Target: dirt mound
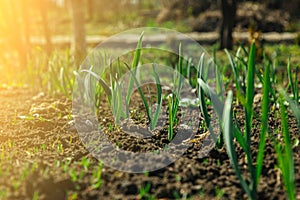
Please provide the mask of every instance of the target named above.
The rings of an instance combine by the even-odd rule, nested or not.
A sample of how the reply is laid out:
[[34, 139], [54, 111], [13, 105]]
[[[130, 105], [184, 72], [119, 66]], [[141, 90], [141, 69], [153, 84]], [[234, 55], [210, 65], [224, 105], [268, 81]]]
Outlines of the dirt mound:
[[[268, 5], [257, 3], [248, 2], [238, 3], [238, 7], [236, 21], [236, 31], [246, 31], [251, 26], [260, 31], [265, 32], [281, 32], [285, 31], [288, 27], [291, 20], [289, 13], [283, 9], [272, 9], [267, 6]], [[222, 17], [220, 9], [216, 6], [210, 6], [209, 3], [205, 5], [205, 1], [201, 1], [201, 5], [194, 14], [198, 12], [201, 13], [196, 17], [191, 17], [187, 20], [191, 27], [193, 31], [204, 32], [209, 32], [217, 30]], [[185, 4], [180, 1], [176, 1], [176, 2], [164, 8], [157, 17], [157, 21], [161, 23], [165, 21], [171, 20], [188, 19], [190, 4], [188, 3]]]
[[197, 0], [188, 0], [190, 1], [182, 0], [174, 0], [172, 1], [166, 1], [168, 2], [163, 5], [163, 8], [158, 15], [156, 19], [158, 23], [161, 23], [166, 21], [183, 19], [187, 17], [191, 14], [191, 15], [196, 16], [210, 7], [210, 1], [206, 0], [199, 1]]
[[262, 4], [244, 3], [238, 6], [236, 24], [236, 28], [238, 29], [245, 30], [249, 28], [249, 26], [253, 26], [258, 30], [259, 30], [263, 32], [283, 32], [288, 26], [291, 19], [289, 14], [286, 11], [277, 9], [278, 10], [272, 10], [268, 8], [264, 5]]

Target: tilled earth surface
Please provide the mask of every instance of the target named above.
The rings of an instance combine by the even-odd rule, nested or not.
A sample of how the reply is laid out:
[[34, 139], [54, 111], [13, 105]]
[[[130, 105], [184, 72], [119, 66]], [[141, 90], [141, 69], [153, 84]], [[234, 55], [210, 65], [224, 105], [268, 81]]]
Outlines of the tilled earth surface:
[[[196, 134], [189, 147], [182, 156], [166, 167], [155, 171], [137, 174], [119, 171], [106, 166], [92, 156], [83, 144], [74, 126], [74, 120], [71, 114], [72, 102], [62, 97], [52, 98], [48, 97], [42, 93], [34, 93], [25, 88], [0, 88], [0, 108], [1, 112], [0, 119], [0, 199], [111, 199], [149, 199], [153, 197], [157, 199], [174, 199], [178, 198], [203, 199], [248, 199], [238, 181], [230, 164], [225, 148], [219, 149], [215, 147], [204, 157], [199, 153], [201, 145], [201, 137], [207, 133], [199, 130]], [[148, 138], [144, 139], [127, 135], [116, 128], [108, 128], [112, 120], [109, 109], [100, 109], [99, 119], [102, 119], [101, 124], [111, 142], [117, 144], [118, 148], [130, 151], [140, 152], [162, 148], [168, 144], [166, 131], [162, 131]], [[272, 140], [268, 139], [265, 151], [264, 165], [259, 185], [259, 199], [286, 199], [281, 174], [278, 168]], [[297, 199], [300, 199], [300, 144], [293, 146], [295, 169], [295, 178], [297, 194]], [[256, 106], [256, 117], [253, 128], [252, 145], [254, 155], [257, 155], [258, 137], [260, 124], [259, 119], [259, 106]], [[268, 134], [277, 134], [281, 123], [276, 120], [274, 108], [270, 108], [271, 115], [269, 119], [270, 130]], [[299, 140], [299, 130], [294, 119], [290, 114], [289, 125], [293, 141]], [[245, 177], [249, 177], [244, 153], [238, 146], [239, 163]], [[236, 107], [237, 112], [241, 114], [238, 119], [244, 114], [240, 108]], [[143, 119], [141, 124], [146, 123]], [[239, 125], [243, 125], [242, 120]]]

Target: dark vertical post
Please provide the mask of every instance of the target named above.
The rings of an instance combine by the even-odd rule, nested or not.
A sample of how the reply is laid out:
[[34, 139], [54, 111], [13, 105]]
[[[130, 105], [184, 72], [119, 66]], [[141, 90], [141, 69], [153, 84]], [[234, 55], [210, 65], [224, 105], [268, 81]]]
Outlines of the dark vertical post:
[[85, 24], [84, 13], [83, 4], [84, 0], [71, 0], [70, 3], [72, 22], [72, 31], [73, 33], [71, 45], [71, 50], [74, 56], [75, 56], [75, 60], [78, 62], [82, 61], [86, 54], [86, 47], [87, 49], [85, 34]]
[[233, 45], [233, 39], [232, 34], [235, 23], [236, 12], [237, 8], [237, 4], [236, 0], [221, 0], [221, 4], [222, 18], [220, 32], [220, 49], [226, 48], [228, 49], [232, 49]]
[[52, 49], [51, 38], [51, 31], [50, 31], [48, 19], [47, 12], [46, 8], [47, 8], [46, 2], [45, 0], [43, 1], [40, 0], [39, 3], [39, 8], [42, 20], [42, 23], [44, 34], [45, 39], [46, 43], [45, 49], [48, 56], [50, 55]]

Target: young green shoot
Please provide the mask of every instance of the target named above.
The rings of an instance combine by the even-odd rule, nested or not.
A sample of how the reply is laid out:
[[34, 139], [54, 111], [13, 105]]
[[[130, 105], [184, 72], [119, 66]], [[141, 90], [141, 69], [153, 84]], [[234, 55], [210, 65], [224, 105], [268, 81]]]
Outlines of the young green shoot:
[[101, 187], [102, 183], [102, 177], [101, 179], [102, 173], [102, 162], [99, 162], [96, 170], [93, 171], [93, 178], [91, 184], [93, 186], [90, 186], [94, 189], [99, 189]]
[[179, 106], [179, 102], [180, 94], [183, 83], [183, 78], [182, 74], [183, 70], [183, 59], [181, 45], [180, 43], [179, 48], [179, 54], [178, 63], [176, 67], [176, 70], [174, 70], [173, 79], [173, 90], [171, 94], [168, 99], [168, 111], [169, 119], [168, 134], [168, 138], [170, 142], [173, 139], [174, 135], [174, 131], [175, 125], [177, 121], [177, 114]]
[[153, 69], [153, 75], [155, 79], [157, 92], [157, 107], [154, 114], [153, 118], [151, 122], [151, 130], [153, 130], [154, 129], [156, 125], [161, 112], [162, 102], [162, 89], [160, 79], [155, 69], [155, 64], [152, 65]]
[[[243, 135], [242, 131], [233, 123], [233, 117], [231, 105], [232, 101], [232, 94], [231, 90], [228, 94], [223, 113], [223, 123], [224, 139], [228, 155], [229, 155], [230, 161], [239, 180], [244, 190], [250, 199], [257, 199], [257, 187], [259, 183], [259, 179], [261, 175], [265, 145], [266, 141], [266, 136], [268, 129], [267, 123], [268, 119], [269, 99], [270, 89], [269, 65], [267, 65], [264, 72], [263, 81], [263, 97], [262, 106], [261, 127], [259, 144], [259, 149], [256, 162], [256, 167], [253, 163], [253, 156], [250, 148], [251, 144], [250, 137], [251, 139], [251, 131], [253, 112], [254, 85], [255, 71], [254, 63], [255, 61], [255, 47], [253, 42], [250, 49], [248, 62], [247, 75], [245, 104], [242, 104], [244, 108], [245, 112], [245, 131]], [[238, 163], [237, 154], [235, 148], [234, 141], [234, 137], [236, 139], [246, 154], [247, 161], [250, 178], [249, 185], [241, 173]]]
[[[151, 130], [153, 130], [156, 126], [159, 116], [161, 112], [162, 100], [162, 91], [160, 79], [155, 69], [155, 64], [153, 64], [152, 67], [153, 71], [153, 75], [155, 80], [157, 91], [157, 99], [158, 105], [155, 112], [153, 116], [152, 115], [151, 108], [149, 105], [145, 95], [138, 80], [137, 79], [134, 72], [130, 71], [132, 80], [133, 80], [137, 87], [137, 89], [139, 93], [145, 108], [146, 112], [149, 122]], [[126, 67], [130, 70], [129, 66], [125, 63], [124, 63]]]
[[292, 149], [291, 140], [288, 128], [287, 113], [284, 103], [284, 99], [282, 95], [281, 94], [279, 98], [280, 114], [282, 131], [284, 144], [282, 144], [278, 141], [275, 140], [275, 148], [277, 156], [278, 163], [281, 170], [282, 175], [287, 195], [289, 200], [294, 200], [296, 199], [295, 192], [295, 174], [294, 167], [293, 154]]
[[253, 195], [251, 191], [251, 190], [242, 176], [241, 170], [240, 169], [238, 165], [238, 159], [236, 151], [235, 152], [234, 137], [233, 133], [234, 131], [234, 127], [232, 119], [232, 104], [233, 96], [232, 91], [229, 91], [228, 94], [227, 99], [226, 99], [223, 113], [223, 124], [224, 136], [224, 140], [226, 147], [227, 153], [229, 157], [231, 163], [234, 169], [235, 173], [247, 195], [252, 199], [254, 199]]
[[[197, 68], [198, 73], [197, 76], [198, 77], [197, 82], [197, 87], [198, 97], [200, 104], [200, 110], [204, 118], [204, 119], [206, 126], [215, 142], [216, 142], [218, 147], [222, 146], [222, 141], [218, 140], [217, 137], [218, 134], [214, 131], [211, 125], [211, 118], [209, 113], [208, 112], [207, 104], [205, 100], [205, 93], [207, 97], [208, 96], [216, 113], [220, 120], [222, 116], [223, 104], [220, 100], [219, 95], [207, 84], [205, 82], [203, 74], [204, 68], [204, 56], [205, 54], [203, 53], [200, 58]], [[221, 80], [217, 80], [220, 82], [217, 84], [221, 84]], [[216, 87], [220, 87], [219, 89], [221, 89], [220, 85], [219, 86]], [[218, 73], [217, 70], [216, 73]], [[218, 91], [221, 92], [221, 90]], [[219, 76], [218, 79], [220, 78]]]
[[279, 92], [281, 96], [283, 96], [288, 103], [290, 108], [290, 109], [294, 115], [298, 123], [298, 127], [300, 128], [300, 110], [299, 103], [296, 102], [290, 98], [288, 94], [283, 90], [285, 89], [279, 88]]
[[143, 31], [140, 36], [139, 40], [137, 44], [131, 68], [126, 65], [129, 70], [133, 75], [130, 77], [128, 89], [126, 97], [126, 114], [128, 118], [129, 116], [129, 108], [131, 96], [132, 91], [134, 82], [135, 82], [134, 79], [136, 75], [136, 72], [140, 59], [142, 47], [142, 41], [144, 33]]
[[287, 70], [289, 83], [288, 87], [289, 86], [290, 87], [292, 92], [293, 98], [298, 104], [299, 102], [299, 94], [298, 77], [297, 78], [298, 74], [297, 72], [300, 71], [299, 70], [297, 65], [295, 72], [296, 71], [295, 73], [292, 73], [292, 71], [290, 61], [290, 57], [288, 60]]
[[270, 79], [269, 75], [270, 67], [269, 65], [266, 65], [264, 76], [263, 88], [262, 107], [261, 127], [259, 147], [258, 152], [256, 164], [256, 187], [259, 183], [259, 179], [261, 174], [263, 163], [264, 152], [266, 141], [266, 135], [268, 131], [268, 120], [269, 100], [269, 93], [270, 83]]

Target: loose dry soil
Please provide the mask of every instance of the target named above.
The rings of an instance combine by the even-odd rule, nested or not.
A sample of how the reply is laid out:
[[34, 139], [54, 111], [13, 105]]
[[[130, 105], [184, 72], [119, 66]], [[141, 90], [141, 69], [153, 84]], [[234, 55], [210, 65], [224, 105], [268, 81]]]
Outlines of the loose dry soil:
[[[192, 199], [247, 199], [238, 181], [230, 164], [225, 148], [218, 149], [215, 147], [206, 157], [201, 158], [198, 153], [201, 141], [193, 141], [191, 147], [175, 162], [160, 170], [142, 174], [135, 174], [118, 171], [102, 165], [102, 183], [100, 188], [96, 189], [91, 186], [91, 182], [95, 183], [93, 172], [97, 170], [99, 162], [93, 158], [83, 145], [72, 122], [71, 115], [71, 101], [61, 97], [51, 98], [44, 94], [31, 92], [28, 88], [14, 88], [2, 87], [0, 91], [0, 143], [1, 147], [0, 162], [0, 199], [33, 199], [33, 196], [38, 194], [39, 199], [69, 199], [77, 193], [77, 199], [140, 199], [138, 192], [148, 184], [152, 185], [148, 192], [148, 198], [151, 194], [157, 199], [173, 199], [177, 196], [182, 197], [186, 196]], [[264, 166], [262, 170], [262, 176], [259, 186], [259, 199], [286, 199], [281, 175], [278, 169], [272, 141], [268, 139], [265, 152]], [[112, 142], [119, 141], [124, 145], [119, 148], [136, 151], [137, 139], [133, 137], [126, 137], [121, 133], [116, 134], [116, 130], [108, 134]], [[300, 199], [300, 145], [294, 146], [295, 179], [297, 191], [297, 199]], [[160, 146], [168, 143], [165, 132], [152, 137], [152, 142], [146, 141], [140, 145], [139, 150]], [[258, 137], [260, 121], [255, 119], [253, 129], [252, 144], [253, 152], [257, 152]], [[294, 119], [290, 114], [289, 119], [290, 130], [293, 140], [299, 139], [299, 130]], [[280, 125], [272, 112], [269, 119], [270, 134], [274, 134]], [[248, 177], [246, 170], [245, 154], [238, 148], [239, 163], [245, 176]], [[82, 157], [87, 157], [90, 161], [90, 165], [86, 170], [81, 163]], [[109, 110], [105, 108], [99, 116], [109, 116]], [[259, 109], [256, 105], [256, 118], [260, 115]], [[199, 131], [195, 137], [200, 137], [203, 132]], [[236, 111], [243, 112], [237, 106]]]

